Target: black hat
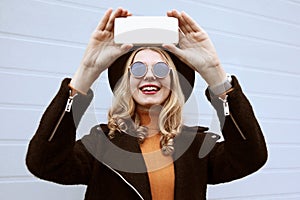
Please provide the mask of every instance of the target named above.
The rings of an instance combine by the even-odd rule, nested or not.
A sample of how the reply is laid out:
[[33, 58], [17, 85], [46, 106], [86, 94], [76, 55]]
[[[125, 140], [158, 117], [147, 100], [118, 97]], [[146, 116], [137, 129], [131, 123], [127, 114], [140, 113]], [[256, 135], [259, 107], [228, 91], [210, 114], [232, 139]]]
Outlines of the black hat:
[[[186, 102], [189, 97], [193, 89], [195, 80], [195, 71], [188, 66], [188, 65], [183, 62], [176, 56], [172, 53], [168, 51], [167, 52], [170, 56], [176, 68], [176, 70], [178, 74], [181, 87], [183, 93], [185, 97]], [[108, 69], [108, 77], [110, 86], [112, 90], [113, 92], [117, 83], [123, 75], [124, 73], [124, 69], [125, 65], [133, 50], [137, 49], [137, 47], [134, 47], [128, 52], [121, 56], [115, 61], [114, 61]]]

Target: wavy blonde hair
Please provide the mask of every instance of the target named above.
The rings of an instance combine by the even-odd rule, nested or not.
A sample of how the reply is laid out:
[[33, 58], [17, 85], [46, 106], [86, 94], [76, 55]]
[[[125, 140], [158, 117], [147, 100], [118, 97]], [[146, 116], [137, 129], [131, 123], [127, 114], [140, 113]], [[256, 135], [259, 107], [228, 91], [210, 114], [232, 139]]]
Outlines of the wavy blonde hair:
[[180, 84], [176, 68], [171, 58], [167, 52], [160, 48], [156, 47], [142, 47], [132, 52], [124, 67], [124, 74], [121, 79], [116, 85], [114, 91], [115, 98], [108, 113], [108, 126], [110, 130], [109, 137], [113, 139], [116, 130], [127, 132], [129, 129], [130, 134], [134, 134], [138, 137], [140, 142], [143, 142], [147, 134], [147, 128], [140, 126], [139, 116], [135, 113], [136, 105], [131, 93], [129, 79], [130, 73], [128, 68], [132, 63], [136, 54], [140, 51], [147, 49], [151, 50], [160, 54], [166, 63], [170, 66], [172, 70], [170, 74], [171, 78], [171, 92], [162, 106], [158, 120], [158, 125], [162, 135], [161, 140], [162, 151], [166, 151], [165, 154], [169, 154], [174, 151], [173, 144], [173, 138], [181, 131], [182, 121], [182, 111], [184, 103], [184, 96]]

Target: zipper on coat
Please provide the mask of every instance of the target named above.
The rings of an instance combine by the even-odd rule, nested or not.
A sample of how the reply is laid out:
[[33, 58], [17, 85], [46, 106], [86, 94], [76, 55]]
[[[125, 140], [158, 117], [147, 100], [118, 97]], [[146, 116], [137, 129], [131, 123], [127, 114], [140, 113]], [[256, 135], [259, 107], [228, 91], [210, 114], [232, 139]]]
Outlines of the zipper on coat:
[[48, 142], [52, 141], [53, 138], [55, 134], [57, 129], [61, 122], [66, 112], [70, 112], [72, 107], [73, 101], [75, 96], [77, 96], [77, 92], [75, 95], [71, 96], [71, 92], [70, 90], [70, 95], [67, 101], [65, 108], [60, 117], [49, 138], [48, 137]]
[[230, 115], [229, 106], [227, 98], [228, 98], [228, 95], [226, 95], [225, 98], [226, 99], [224, 99], [220, 97], [219, 98], [223, 103], [224, 117], [225, 115], [225, 117]]
[[238, 125], [233, 116], [231, 114], [228, 116], [230, 116], [232, 120], [239, 132], [241, 136], [245, 141], [246, 139], [246, 137], [245, 136]]
[[121, 178], [128, 186], [132, 188], [141, 199], [144, 200], [144, 198], [142, 196], [133, 185], [128, 182], [121, 174], [108, 165], [102, 162], [101, 163], [107, 167]]
[[[76, 94], [72, 96], [70, 95], [67, 101], [65, 108], [60, 117], [57, 123], [48, 140], [50, 142], [53, 138], [55, 134], [57, 129], [61, 122], [66, 112], [70, 112], [72, 107], [73, 101], [75, 96], [77, 96], [77, 92]], [[140, 198], [140, 199], [144, 200], [144, 198], [142, 196], [133, 185], [132, 185], [119, 173], [108, 165], [104, 163], [101, 164], [103, 164], [109, 168], [112, 171], [120, 177], [129, 187], [133, 189]]]
[[230, 117], [232, 120], [235, 126], [243, 139], [246, 140], [246, 137], [245, 136], [241, 130], [239, 126], [234, 118], [230, 113], [229, 106], [227, 98], [228, 98], [228, 95], [226, 95], [224, 99], [220, 97], [219, 98], [223, 103], [223, 109], [225, 118], [226, 116], [230, 116]]

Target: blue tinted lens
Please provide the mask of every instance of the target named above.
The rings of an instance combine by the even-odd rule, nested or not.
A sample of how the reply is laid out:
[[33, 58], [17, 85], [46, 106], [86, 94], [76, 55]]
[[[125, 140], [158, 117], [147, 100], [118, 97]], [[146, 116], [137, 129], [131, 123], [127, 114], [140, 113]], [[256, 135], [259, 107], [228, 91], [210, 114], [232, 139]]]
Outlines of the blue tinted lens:
[[133, 76], [137, 77], [138, 78], [142, 77], [146, 74], [147, 70], [147, 67], [144, 63], [140, 62], [136, 62], [132, 64], [130, 70]]
[[160, 78], [164, 78], [169, 74], [170, 70], [169, 66], [165, 63], [163, 62], [160, 62], [156, 63], [153, 67], [153, 72], [156, 77]]

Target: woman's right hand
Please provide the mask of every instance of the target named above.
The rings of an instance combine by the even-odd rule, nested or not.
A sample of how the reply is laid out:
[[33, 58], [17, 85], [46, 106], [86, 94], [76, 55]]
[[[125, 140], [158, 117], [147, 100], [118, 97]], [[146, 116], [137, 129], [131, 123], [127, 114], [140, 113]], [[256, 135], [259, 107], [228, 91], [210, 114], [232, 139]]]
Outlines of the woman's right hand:
[[133, 44], [126, 44], [120, 45], [114, 43], [114, 22], [115, 18], [120, 17], [126, 17], [131, 15], [128, 11], [122, 8], [119, 8], [114, 11], [112, 9], [108, 9], [99, 23], [95, 30], [92, 34], [88, 44], [82, 60], [80, 66], [74, 75], [70, 83], [71, 87], [78, 91], [82, 93], [87, 93], [87, 92], [93, 83], [99, 76], [102, 72], [108, 68], [118, 57], [125, 53], [132, 48]]

